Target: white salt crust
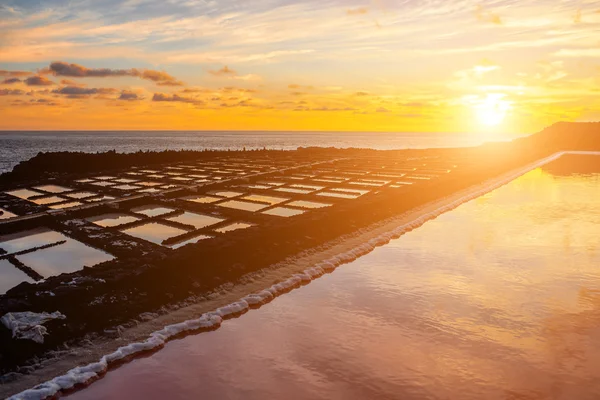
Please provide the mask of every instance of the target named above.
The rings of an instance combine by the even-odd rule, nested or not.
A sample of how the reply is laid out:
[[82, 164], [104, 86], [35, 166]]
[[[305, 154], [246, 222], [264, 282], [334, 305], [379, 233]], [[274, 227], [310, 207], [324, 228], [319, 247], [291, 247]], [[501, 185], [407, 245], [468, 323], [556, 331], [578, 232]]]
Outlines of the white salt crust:
[[53, 396], [62, 391], [71, 389], [77, 385], [84, 385], [97, 379], [106, 372], [110, 365], [121, 362], [140, 354], [159, 349], [169, 340], [180, 335], [202, 330], [213, 330], [219, 328], [223, 320], [243, 314], [251, 308], [257, 308], [269, 302], [278, 296], [288, 292], [321, 276], [372, 251], [376, 247], [382, 246], [430, 220], [467, 202], [506, 184], [532, 170], [557, 159], [564, 154], [577, 154], [600, 155], [600, 152], [566, 151], [555, 154], [500, 178], [482, 183], [481, 188], [470, 192], [463, 196], [390, 231], [382, 234], [357, 247], [334, 256], [304, 271], [257, 293], [250, 294], [238, 301], [204, 314], [198, 318], [167, 326], [161, 330], [152, 333], [145, 341], [124, 346], [112, 353], [104, 356], [98, 362], [74, 368], [63, 375], [24, 391], [9, 398], [9, 400], [40, 400]]

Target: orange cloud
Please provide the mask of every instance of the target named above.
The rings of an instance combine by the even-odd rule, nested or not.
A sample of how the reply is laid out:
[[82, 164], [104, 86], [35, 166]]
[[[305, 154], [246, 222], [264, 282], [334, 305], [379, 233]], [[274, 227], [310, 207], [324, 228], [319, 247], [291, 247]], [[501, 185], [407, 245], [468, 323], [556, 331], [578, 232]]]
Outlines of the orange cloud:
[[22, 90], [18, 89], [0, 89], [0, 96], [11, 96], [22, 95], [26, 93]]
[[224, 66], [224, 67], [218, 70], [209, 70], [209, 73], [215, 76], [232, 76], [237, 75], [237, 72], [236, 71], [231, 69], [227, 66]]
[[142, 79], [149, 80], [155, 82], [159, 86], [183, 86], [183, 82], [179, 81], [175, 78], [164, 71], [146, 70], [138, 71], [140, 70], [133, 69], [137, 76]]
[[52, 62], [49, 67], [42, 70], [40, 72], [54, 75], [55, 76], [80, 77], [99, 77], [122, 76], [135, 76], [134, 70], [114, 69], [105, 68], [99, 69], [91, 69], [78, 64], [62, 62]]
[[85, 86], [85, 84], [79, 83], [75, 81], [66, 79], [64, 79], [60, 81], [60, 84], [70, 86]]
[[495, 24], [500, 25], [502, 25], [502, 21], [501, 17], [497, 14], [487, 11], [481, 4], [476, 7], [476, 9], [475, 13], [478, 20], [482, 22], [486, 22]]
[[16, 78], [8, 78], [3, 81], [2, 84], [7, 85], [11, 84], [18, 83], [22, 82], [21, 79], [14, 77]]
[[289, 84], [288, 87], [290, 89], [302, 89], [300, 88], [307, 89], [314, 89], [314, 87], [309, 85]]
[[214, 91], [214, 90], [203, 88], [186, 88], [182, 90], [181, 89], [181, 93], [213, 93]]
[[36, 76], [31, 76], [27, 78], [23, 81], [26, 85], [31, 86], [47, 86], [54, 85], [54, 82], [46, 78], [46, 77], [35, 75]]
[[157, 102], [179, 102], [199, 105], [204, 103], [201, 100], [188, 97], [180, 96], [176, 94], [171, 95], [163, 93], [155, 93], [153, 96], [152, 101]]
[[125, 77], [127, 76], [136, 77], [154, 82], [160, 86], [183, 86], [184, 84], [166, 72], [146, 69], [138, 69], [134, 68], [130, 69], [90, 68], [76, 64], [57, 61], [59, 62], [52, 62], [49, 67], [41, 70], [40, 73], [49, 74], [56, 76], [61, 76], [78, 78], [91, 77], [99, 78], [106, 77]]
[[368, 13], [368, 9], [364, 7], [360, 7], [362, 8], [349, 9], [346, 11], [348, 15], [363, 15]]
[[109, 94], [113, 94], [117, 92], [117, 90], [112, 88], [88, 88], [77, 86], [67, 86], [59, 89], [52, 90], [52, 93], [57, 94], [64, 95], [69, 98], [84, 98], [92, 95], [99, 94], [104, 95]]
[[0, 70], [0, 76], [20, 77], [29, 76], [33, 74], [33, 73], [25, 71], [14, 71]]
[[126, 90], [122, 91], [118, 99], [120, 100], [133, 101], [141, 100], [144, 98], [136, 93], [129, 91], [124, 91]]

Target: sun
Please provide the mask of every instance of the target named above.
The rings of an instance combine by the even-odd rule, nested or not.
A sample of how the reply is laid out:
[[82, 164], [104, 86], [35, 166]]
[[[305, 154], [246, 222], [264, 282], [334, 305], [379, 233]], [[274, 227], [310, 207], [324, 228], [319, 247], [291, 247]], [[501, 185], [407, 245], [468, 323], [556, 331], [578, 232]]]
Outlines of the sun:
[[507, 114], [511, 107], [511, 102], [504, 99], [504, 94], [489, 94], [484, 98], [480, 100], [480, 101], [473, 105], [475, 113], [480, 123], [486, 126], [490, 126], [491, 127], [500, 125], [505, 119]]

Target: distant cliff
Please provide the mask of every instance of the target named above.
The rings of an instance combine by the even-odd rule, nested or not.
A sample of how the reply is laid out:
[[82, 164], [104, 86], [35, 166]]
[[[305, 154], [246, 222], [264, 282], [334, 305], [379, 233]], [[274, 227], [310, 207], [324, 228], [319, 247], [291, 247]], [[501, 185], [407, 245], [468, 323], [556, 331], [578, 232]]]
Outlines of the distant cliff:
[[560, 122], [550, 126], [539, 132], [530, 136], [515, 140], [512, 144], [537, 151], [544, 150], [553, 153], [559, 151], [571, 150], [600, 151], [600, 122], [581, 123], [569, 122]]

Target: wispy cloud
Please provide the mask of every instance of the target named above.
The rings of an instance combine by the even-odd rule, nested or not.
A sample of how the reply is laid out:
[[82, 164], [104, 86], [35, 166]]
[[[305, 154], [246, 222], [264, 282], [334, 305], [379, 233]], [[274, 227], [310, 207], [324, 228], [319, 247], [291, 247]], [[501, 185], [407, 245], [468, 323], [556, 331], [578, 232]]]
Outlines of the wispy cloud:
[[143, 96], [141, 96], [134, 92], [123, 90], [125, 91], [122, 91], [118, 99], [121, 100], [130, 101], [134, 101], [143, 100]]
[[349, 9], [345, 12], [349, 15], [363, 15], [368, 13], [368, 8], [364, 7], [361, 7], [357, 8]]
[[78, 64], [62, 62], [52, 62], [50, 66], [41, 70], [40, 73], [45, 74], [50, 74], [56, 76], [60, 76], [78, 78], [91, 78], [122, 77], [136, 77], [154, 82], [160, 86], [183, 86], [183, 82], [179, 81], [174, 77], [163, 71], [159, 71], [146, 69], [138, 69], [134, 68], [130, 69], [88, 68]]
[[0, 70], [0, 76], [19, 77], [23, 77], [33, 75], [33, 73], [32, 72], [24, 71], [16, 71]]
[[34, 75], [36, 76], [31, 76], [27, 78], [23, 81], [26, 85], [31, 86], [50, 86], [55, 84], [54, 82], [43, 76]]
[[226, 76], [228, 77], [237, 75], [237, 72], [231, 69], [227, 66], [225, 66], [220, 69], [216, 70], [209, 70], [209, 73], [215, 76], [220, 76], [218, 77]]
[[486, 9], [479, 3], [476, 7], [475, 14], [478, 20], [482, 22], [486, 22], [498, 25], [502, 25], [502, 21], [501, 16], [491, 11]]
[[113, 88], [88, 88], [77, 86], [67, 86], [51, 91], [55, 94], [64, 95], [69, 98], [75, 99], [86, 98], [92, 95], [96, 95], [98, 94], [102, 95], [109, 94], [114, 94], [118, 92], [118, 90]]
[[4, 80], [3, 80], [1, 84], [6, 85], [8, 85], [22, 82], [22, 80], [18, 78], [8, 78]]
[[178, 102], [192, 104], [199, 105], [203, 104], [203, 101], [189, 97], [181, 96], [177, 94], [171, 94], [173, 95], [162, 93], [155, 93], [153, 96], [152, 101], [157, 102]]
[[0, 96], [16, 96], [23, 95], [26, 93], [22, 90], [18, 89], [0, 89]]

